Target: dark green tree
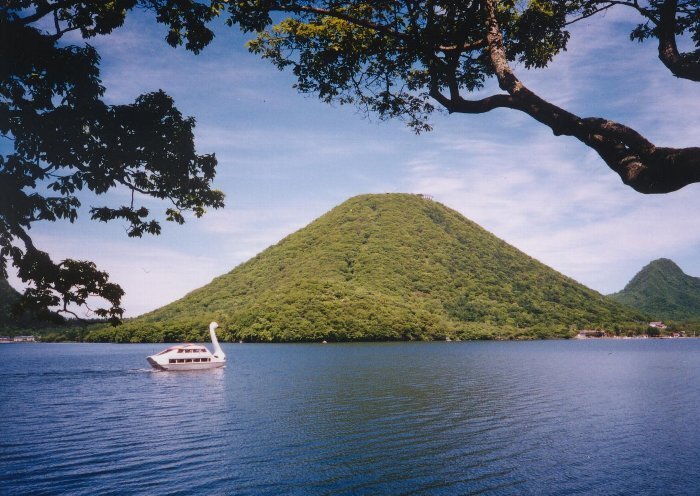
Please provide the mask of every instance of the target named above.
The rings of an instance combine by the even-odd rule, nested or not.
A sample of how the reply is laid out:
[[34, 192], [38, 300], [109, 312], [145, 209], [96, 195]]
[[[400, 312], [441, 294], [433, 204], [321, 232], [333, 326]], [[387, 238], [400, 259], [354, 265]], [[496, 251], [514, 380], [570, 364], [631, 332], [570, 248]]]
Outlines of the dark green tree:
[[[515, 61], [527, 68], [543, 68], [568, 44], [570, 24], [612, 8], [626, 8], [638, 15], [641, 23], [630, 33], [633, 40], [657, 39], [660, 58], [675, 76], [700, 81], [700, 2], [693, 0], [532, 0], [521, 2], [509, 0], [383, 1], [284, 1], [250, 0], [227, 3], [228, 23], [257, 34], [249, 49], [274, 63], [281, 69], [289, 67], [297, 78], [297, 88], [329, 102], [352, 103], [383, 118], [402, 117], [417, 131], [429, 130], [428, 116], [439, 106], [451, 113], [481, 114], [501, 107], [521, 111], [550, 128], [555, 135], [571, 135], [596, 151], [606, 164], [628, 185], [642, 193], [668, 193], [700, 180], [700, 148], [659, 147], [626, 125], [599, 117], [581, 117], [549, 102], [525, 86], [512, 68]], [[502, 92], [473, 100], [464, 95], [484, 88], [489, 78], [495, 78]], [[676, 37], [686, 37], [694, 44], [695, 52], [679, 53]]]
[[91, 296], [107, 301], [105, 307], [94, 309], [95, 314], [117, 323], [123, 312], [120, 305], [123, 290], [92, 262], [67, 259], [57, 262], [33, 243], [29, 228], [38, 221], [76, 220], [81, 206], [80, 191], [89, 191], [99, 196], [115, 188], [126, 188], [132, 192], [130, 203], [120, 206], [92, 206], [89, 211], [91, 219], [105, 222], [116, 219], [126, 222], [129, 237], [161, 233], [160, 220], [137, 201], [138, 195], [166, 200], [165, 220], [183, 224], [185, 210], [201, 216], [207, 207], [223, 207], [223, 194], [211, 187], [217, 163], [214, 155], [197, 155], [193, 140], [194, 119], [182, 116], [169, 96], [161, 91], [140, 95], [133, 104], [109, 105], [102, 100], [104, 90], [100, 78], [98, 52], [88, 44], [62, 43], [65, 33], [76, 31], [85, 39], [109, 33], [121, 25], [129, 11], [137, 7], [155, 10], [158, 21], [169, 25], [168, 43], [175, 45], [184, 43], [189, 50], [198, 51], [212, 39], [212, 32], [204, 26], [217, 13], [206, 6], [186, 1], [86, 0], [3, 0], [0, 7], [0, 278], [5, 278], [10, 263], [27, 286], [20, 307], [36, 309], [58, 306], [61, 312], [71, 313], [71, 305], [85, 305]]

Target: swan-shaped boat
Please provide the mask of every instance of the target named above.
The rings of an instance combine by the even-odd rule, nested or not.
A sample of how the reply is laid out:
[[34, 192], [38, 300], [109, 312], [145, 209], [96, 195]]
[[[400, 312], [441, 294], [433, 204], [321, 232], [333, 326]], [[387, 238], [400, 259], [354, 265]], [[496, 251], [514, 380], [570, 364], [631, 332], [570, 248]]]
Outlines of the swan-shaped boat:
[[214, 350], [213, 354], [203, 345], [189, 343], [185, 344], [172, 346], [156, 354], [146, 357], [152, 367], [158, 370], [169, 371], [177, 371], [211, 369], [225, 366], [226, 362], [226, 356], [220, 346], [215, 332], [218, 327], [217, 322], [212, 322], [209, 327], [210, 335]]

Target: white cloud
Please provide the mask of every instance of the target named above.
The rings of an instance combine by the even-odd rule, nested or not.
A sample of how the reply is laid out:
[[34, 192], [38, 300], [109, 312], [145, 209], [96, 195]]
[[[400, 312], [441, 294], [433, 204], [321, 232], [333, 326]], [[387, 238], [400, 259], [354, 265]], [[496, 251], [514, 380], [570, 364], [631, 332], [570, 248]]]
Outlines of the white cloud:
[[314, 127], [291, 128], [274, 124], [256, 128], [209, 125], [199, 126], [195, 131], [198, 146], [203, 149], [217, 150], [217, 154], [224, 155], [246, 152], [272, 157], [283, 155], [292, 158], [284, 167], [306, 166], [310, 163], [326, 162], [330, 158], [344, 157], [360, 153], [373, 156], [389, 154], [395, 151], [395, 145], [378, 139], [358, 141], [356, 136], [348, 136], [338, 130], [321, 129]]

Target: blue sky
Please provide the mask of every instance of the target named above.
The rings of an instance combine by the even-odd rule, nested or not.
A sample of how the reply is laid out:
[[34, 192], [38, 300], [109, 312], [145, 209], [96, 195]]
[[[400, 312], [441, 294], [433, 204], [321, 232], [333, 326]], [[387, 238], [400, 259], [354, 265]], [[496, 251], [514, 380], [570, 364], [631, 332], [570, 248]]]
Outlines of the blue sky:
[[[102, 75], [110, 103], [127, 103], [145, 92], [163, 89], [174, 98], [180, 111], [197, 119], [196, 137], [199, 154], [215, 152], [220, 162], [215, 187], [226, 193], [226, 208], [179, 226], [166, 222], [162, 236], [127, 239], [122, 224], [89, 222], [86, 215], [75, 224], [46, 222], [31, 229], [36, 243], [58, 260], [68, 257], [93, 260], [125, 289], [126, 316], [135, 316], [168, 303], [230, 270], [350, 197], [363, 193], [404, 192], [429, 194], [538, 260], [602, 293], [618, 292], [643, 265], [658, 257], [672, 258], [690, 275], [700, 275], [700, 234], [698, 184], [669, 195], [643, 196], [624, 186], [595, 153], [572, 138], [554, 137], [546, 127], [514, 111], [499, 110], [480, 116], [435, 114], [432, 132], [417, 136], [399, 121], [382, 122], [360, 115], [354, 108], [324, 104], [293, 89], [293, 77], [246, 51], [244, 37], [235, 29], [221, 27], [213, 44], [198, 55], [168, 47], [163, 40], [165, 30], [144, 13], [137, 13], [112, 35], [90, 41], [102, 55]], [[621, 10], [575, 25], [568, 51], [559, 55], [548, 69], [536, 72], [515, 67], [523, 82], [546, 99], [583, 116], [603, 116], [629, 125], [661, 146], [699, 146], [700, 133], [700, 86], [674, 77], [657, 61], [654, 43], [631, 43], [627, 36], [636, 19], [631, 10]], [[114, 191], [106, 198], [82, 197], [85, 206], [128, 201], [126, 191]], [[163, 211], [167, 205], [147, 200], [147, 204]]]

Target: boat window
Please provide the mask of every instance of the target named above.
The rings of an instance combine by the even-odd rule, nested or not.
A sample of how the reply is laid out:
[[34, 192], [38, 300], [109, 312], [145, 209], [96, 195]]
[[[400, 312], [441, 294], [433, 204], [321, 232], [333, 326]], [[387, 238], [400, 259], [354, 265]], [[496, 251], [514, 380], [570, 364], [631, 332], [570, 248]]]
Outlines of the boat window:
[[176, 359], [171, 359], [173, 358], [169, 359], [169, 363], [176, 363]]
[[184, 351], [182, 349], [177, 349], [179, 350], [176, 352], [181, 353]]

